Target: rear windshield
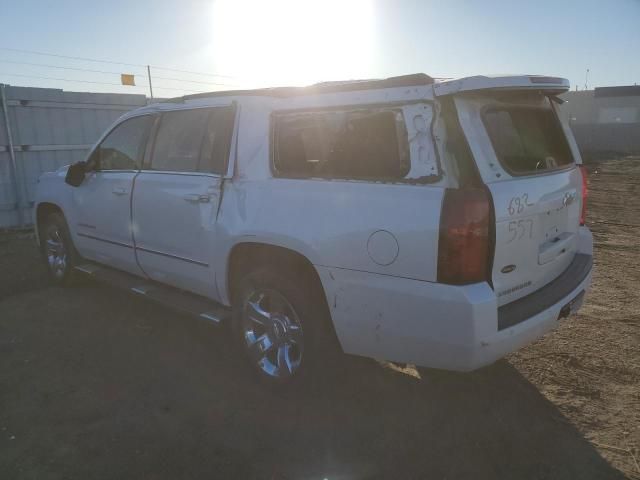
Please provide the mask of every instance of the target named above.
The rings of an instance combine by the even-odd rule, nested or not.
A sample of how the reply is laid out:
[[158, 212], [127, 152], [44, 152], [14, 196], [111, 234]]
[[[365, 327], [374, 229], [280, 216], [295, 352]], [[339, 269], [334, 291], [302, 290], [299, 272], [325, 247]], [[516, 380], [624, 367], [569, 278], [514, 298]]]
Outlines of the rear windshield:
[[484, 111], [483, 118], [485, 126], [493, 145], [496, 155], [503, 166], [509, 173], [517, 175], [528, 174], [553, 170], [565, 167], [574, 162], [563, 131], [555, 112], [550, 108], [512, 106], [491, 107]]

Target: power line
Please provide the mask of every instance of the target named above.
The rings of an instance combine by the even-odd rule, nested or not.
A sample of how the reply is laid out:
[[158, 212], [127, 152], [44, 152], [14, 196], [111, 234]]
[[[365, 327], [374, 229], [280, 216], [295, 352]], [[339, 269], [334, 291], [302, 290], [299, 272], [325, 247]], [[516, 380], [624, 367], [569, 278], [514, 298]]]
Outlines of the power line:
[[162, 67], [154, 65], [151, 65], [152, 68], [162, 70], [171, 71], [190, 74], [207, 76], [220, 77], [228, 78], [233, 79], [239, 79], [239, 77], [212, 73], [199, 72], [186, 70], [174, 69], [175, 68]]
[[[150, 80], [150, 67], [146, 65], [83, 57], [67, 55], [23, 49], [0, 47], [0, 50], [59, 58], [106, 64], [119, 65], [147, 69], [146, 74], [134, 73], [133, 77], [141, 77]], [[44, 63], [28, 62], [1, 59], [0, 62], [12, 64], [75, 71], [79, 71], [113, 75], [122, 75], [122, 72], [109, 71], [79, 67], [74, 67]], [[91, 80], [86, 80], [12, 73], [4, 73], [4, 75], [27, 78], [103, 85], [123, 86], [119, 83]], [[239, 85], [214, 81], [204, 81], [154, 75], [153, 78], [202, 85], [240, 87]], [[177, 69], [167, 67], [153, 66], [154, 69], [177, 72], [193, 75], [213, 77], [238, 78], [233, 76]], [[196, 93], [208, 93], [208, 90], [194, 90], [181, 88], [158, 86], [153, 85], [156, 89]], [[136, 88], [147, 88], [142, 85], [131, 85]]]
[[16, 52], [23, 53], [27, 53], [36, 55], [49, 56], [60, 58], [70, 59], [93, 62], [100, 63], [106, 63], [111, 64], [131, 66], [138, 67], [146, 67], [146, 65], [121, 62], [117, 62], [108, 60], [102, 60], [84, 57], [80, 57], [64, 55], [42, 52], [37, 51], [20, 49], [4, 47], [0, 47], [3, 50]]
[[[63, 78], [59, 78], [43, 76], [30, 75], [0, 72], [0, 75], [6, 75], [19, 77], [39, 79], [54, 80], [59, 81], [76, 82], [83, 83], [100, 84], [109, 85], [122, 86], [122, 83], [116, 83], [95, 81], [85, 80], [79, 80]], [[133, 86], [139, 88], [142, 86]]]
[[[0, 72], [0, 75], [4, 75], [28, 78], [50, 80], [69, 82], [74, 82], [96, 84], [116, 86], [125, 86], [119, 83], [107, 82], [84, 80], [80, 80], [54, 77], [31, 75], [20, 74]], [[167, 87], [157, 86], [159, 87], [154, 86], [154, 88], [165, 90], [177, 91], [195, 93], [208, 93], [207, 91], [186, 89]], [[140, 85], [134, 85], [130, 86], [126, 86], [128, 88], [132, 87], [137, 88], [146, 88], [146, 86]]]
[[[36, 66], [41, 67], [63, 69], [67, 70], [82, 71], [99, 73], [108, 74], [113, 74], [120, 75], [124, 72], [118, 72], [98, 70], [74, 67], [61, 66], [46, 64], [27, 62], [15, 61], [0, 59], [0, 62], [21, 65]], [[135, 74], [135, 76], [147, 76], [140, 74]]]
[[[93, 58], [64, 55], [30, 50], [5, 47], [0, 47], [1, 50], [38, 55], [69, 59], [99, 63], [105, 63], [109, 64], [130, 66], [135, 67], [146, 68], [148, 65], [111, 61], [113, 60], [102, 60]], [[159, 66], [155, 65], [151, 65], [152, 68], [183, 73], [215, 77], [233, 78], [237, 79], [239, 77], [212, 73], [192, 71]]]
[[[16, 61], [0, 59], [0, 63], [7, 63], [19, 65], [24, 65], [49, 68], [64, 69], [64, 70], [81, 71], [108, 74], [120, 75], [124, 72], [119, 72], [99, 70], [75, 67], [60, 66], [56, 65], [37, 63]], [[238, 85], [216, 82], [207, 82], [171, 77], [158, 76], [154, 75], [153, 78], [190, 83], [206, 85], [229, 86], [234, 87], [238, 87]], [[143, 74], [133, 74], [137, 77], [147, 78], [147, 75]]]
[[198, 93], [209, 93], [209, 91], [204, 90], [192, 90], [179, 88], [171, 87], [166, 87], [156, 86], [154, 83], [153, 87], [154, 89], [169, 90], [185, 92]]
[[176, 78], [168, 77], [153, 75], [153, 79], [162, 79], [166, 80], [186, 82], [190, 83], [206, 85], [213, 85], [224, 86], [239, 87], [239, 85], [225, 83], [207, 82], [198, 81]]

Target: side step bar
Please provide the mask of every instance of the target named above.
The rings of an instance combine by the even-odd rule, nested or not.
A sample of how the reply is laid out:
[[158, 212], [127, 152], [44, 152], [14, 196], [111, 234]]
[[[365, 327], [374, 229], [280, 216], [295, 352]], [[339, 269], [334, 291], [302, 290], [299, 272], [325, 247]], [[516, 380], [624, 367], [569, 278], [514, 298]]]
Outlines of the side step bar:
[[197, 295], [141, 278], [131, 274], [93, 263], [85, 263], [75, 267], [76, 270], [94, 279], [118, 288], [126, 290], [183, 313], [218, 324], [231, 315], [231, 309], [201, 296]]

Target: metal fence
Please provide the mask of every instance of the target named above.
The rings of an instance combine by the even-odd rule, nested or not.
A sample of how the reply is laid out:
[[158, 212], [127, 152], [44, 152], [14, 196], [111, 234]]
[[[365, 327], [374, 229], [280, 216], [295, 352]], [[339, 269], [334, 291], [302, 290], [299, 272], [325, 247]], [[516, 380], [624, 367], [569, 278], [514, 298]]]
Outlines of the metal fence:
[[0, 228], [25, 226], [32, 224], [34, 192], [37, 180], [41, 173], [84, 159], [89, 149], [110, 124], [125, 112], [146, 104], [146, 97], [141, 95], [65, 92], [61, 90], [0, 85]]

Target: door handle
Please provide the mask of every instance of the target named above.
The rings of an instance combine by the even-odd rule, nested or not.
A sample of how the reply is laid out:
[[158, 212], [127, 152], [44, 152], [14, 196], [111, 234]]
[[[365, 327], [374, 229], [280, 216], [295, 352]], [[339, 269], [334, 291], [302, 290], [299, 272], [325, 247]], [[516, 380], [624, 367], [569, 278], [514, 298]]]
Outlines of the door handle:
[[117, 187], [112, 190], [112, 192], [113, 194], [121, 196], [122, 195], [124, 195], [128, 193], [126, 189], [121, 187]]
[[187, 194], [183, 196], [184, 200], [189, 202], [192, 203], [208, 203], [210, 200], [210, 195], [204, 194]]

